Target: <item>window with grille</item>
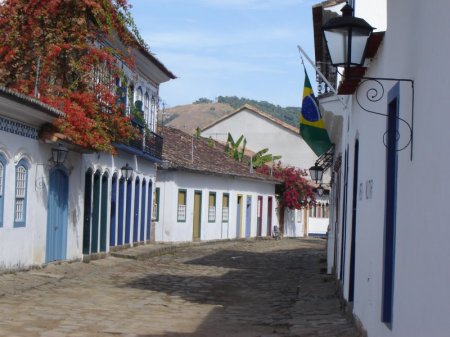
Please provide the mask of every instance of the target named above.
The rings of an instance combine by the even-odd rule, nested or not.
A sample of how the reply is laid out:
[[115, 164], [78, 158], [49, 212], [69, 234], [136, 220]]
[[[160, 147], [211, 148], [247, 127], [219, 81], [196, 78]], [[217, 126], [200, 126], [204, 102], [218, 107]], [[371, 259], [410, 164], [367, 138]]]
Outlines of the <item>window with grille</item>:
[[216, 193], [214, 192], [210, 192], [209, 194], [209, 198], [208, 217], [208, 222], [215, 222], [216, 218]]
[[186, 220], [186, 201], [187, 191], [185, 190], [181, 190], [181, 188], [178, 192], [178, 200], [177, 217], [177, 221], [181, 222], [185, 222]]
[[24, 161], [20, 161], [16, 168], [15, 194], [14, 224], [15, 227], [25, 226], [26, 215], [26, 211], [27, 177], [27, 173], [28, 171]]
[[222, 222], [227, 223], [228, 223], [229, 219], [229, 195], [228, 193], [224, 193], [223, 195], [222, 210]]

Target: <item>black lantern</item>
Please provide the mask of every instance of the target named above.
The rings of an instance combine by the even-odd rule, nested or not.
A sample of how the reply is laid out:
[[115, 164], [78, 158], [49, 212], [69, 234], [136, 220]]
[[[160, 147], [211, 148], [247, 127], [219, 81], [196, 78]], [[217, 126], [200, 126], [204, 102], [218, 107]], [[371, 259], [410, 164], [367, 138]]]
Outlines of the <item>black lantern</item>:
[[126, 165], [121, 168], [122, 177], [126, 180], [130, 179], [133, 169], [127, 162]]
[[332, 18], [326, 22], [322, 28], [332, 65], [338, 67], [338, 66], [348, 68], [352, 66], [362, 66], [364, 63], [366, 47], [368, 40], [371, 35], [374, 28], [369, 25], [364, 19], [358, 18], [353, 16], [353, 8], [347, 3], [342, 9], [342, 16]]
[[323, 168], [316, 164], [309, 169], [311, 180], [317, 183], [322, 181], [323, 171], [324, 171]]
[[66, 158], [69, 151], [67, 148], [60, 144], [55, 148], [53, 148], [51, 149], [52, 153], [52, 160], [55, 165], [63, 164]]

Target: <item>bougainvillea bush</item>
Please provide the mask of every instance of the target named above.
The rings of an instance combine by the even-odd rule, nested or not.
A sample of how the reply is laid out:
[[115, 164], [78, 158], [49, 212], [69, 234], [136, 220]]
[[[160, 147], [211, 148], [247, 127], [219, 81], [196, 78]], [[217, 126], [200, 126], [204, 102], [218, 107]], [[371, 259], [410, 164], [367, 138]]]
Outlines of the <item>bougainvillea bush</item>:
[[266, 165], [265, 165], [257, 169], [257, 172], [269, 175], [272, 169], [272, 176], [276, 178], [280, 179], [284, 182], [276, 187], [276, 191], [279, 207], [282, 209], [286, 208], [295, 209], [300, 209], [309, 202], [314, 203], [315, 201], [313, 189], [305, 177], [309, 174], [305, 170], [290, 166], [283, 167], [280, 161], [272, 168]]
[[[123, 115], [123, 106], [118, 105], [115, 90], [116, 80], [124, 76], [118, 63], [123, 62], [132, 69], [134, 63], [131, 51], [132, 47], [147, 48], [140, 37], [129, 12], [130, 7], [126, 0], [5, 0], [0, 6], [0, 85], [34, 97], [64, 112], [67, 116], [56, 121], [55, 126], [73, 142], [81, 146], [100, 151], [114, 152], [111, 142], [126, 142], [135, 136], [129, 118]], [[120, 44], [111, 43], [115, 38]]]

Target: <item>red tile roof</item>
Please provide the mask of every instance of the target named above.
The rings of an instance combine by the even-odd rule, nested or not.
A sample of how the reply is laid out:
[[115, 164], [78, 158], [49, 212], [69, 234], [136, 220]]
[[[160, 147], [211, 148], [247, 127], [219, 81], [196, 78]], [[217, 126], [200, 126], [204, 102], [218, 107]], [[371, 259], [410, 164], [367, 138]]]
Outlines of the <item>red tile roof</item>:
[[227, 156], [222, 145], [210, 140], [201, 137], [196, 138], [177, 129], [166, 127], [161, 131], [164, 138], [163, 149], [163, 161], [167, 161], [167, 165], [162, 165], [163, 168], [187, 171], [205, 174], [227, 176], [238, 177], [274, 183], [280, 183], [280, 180], [261, 174], [255, 172], [251, 173], [249, 168], [248, 163], [239, 162]]

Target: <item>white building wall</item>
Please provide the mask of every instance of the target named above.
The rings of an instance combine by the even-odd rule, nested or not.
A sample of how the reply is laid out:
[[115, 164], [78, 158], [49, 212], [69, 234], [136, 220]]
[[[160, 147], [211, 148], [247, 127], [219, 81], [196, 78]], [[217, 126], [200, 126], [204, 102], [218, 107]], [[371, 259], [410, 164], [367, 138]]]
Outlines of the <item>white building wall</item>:
[[244, 109], [238, 113], [205, 130], [201, 135], [205, 137], [210, 137], [221, 142], [226, 143], [228, 132], [230, 132], [236, 141], [243, 134], [247, 141], [247, 148], [255, 152], [268, 147], [270, 154], [282, 156], [281, 161], [284, 165], [289, 165], [301, 168], [306, 169], [312, 166], [317, 158], [315, 154], [299, 135], [282, 127], [251, 111]]
[[[0, 269], [16, 269], [45, 263], [46, 253], [48, 198], [49, 186], [49, 171], [52, 167], [51, 159], [51, 146], [39, 142], [39, 141], [10, 133], [0, 131], [0, 153], [5, 157], [6, 161], [3, 219], [3, 226], [0, 230]], [[80, 155], [70, 151], [64, 165], [69, 173], [68, 225], [67, 232], [67, 260], [81, 259], [82, 226], [80, 224], [83, 206], [79, 196], [82, 191], [80, 175]], [[26, 223], [24, 227], [14, 227], [15, 183], [15, 172], [16, 166], [21, 159], [26, 159], [29, 165], [27, 184], [26, 211]]]
[[[155, 241], [174, 242], [192, 241], [193, 235], [193, 208], [195, 191], [202, 191], [201, 220], [201, 240], [236, 239], [237, 199], [238, 194], [244, 197], [242, 216], [241, 238], [245, 238], [246, 204], [247, 196], [252, 196], [251, 213], [251, 229], [250, 236], [254, 238], [257, 234], [257, 196], [263, 196], [262, 236], [267, 235], [267, 217], [268, 197], [272, 196], [272, 227], [278, 225], [278, 221], [275, 207], [276, 203], [274, 189], [274, 184], [247, 180], [229, 177], [224, 177], [202, 174], [189, 173], [181, 171], [172, 172], [168, 171], [159, 171], [157, 185], [160, 189], [159, 221], [155, 222]], [[187, 193], [187, 199], [186, 222], [177, 222], [178, 193], [179, 189], [185, 189]], [[213, 223], [208, 221], [208, 204], [209, 192], [216, 192], [216, 219]], [[224, 193], [229, 193], [229, 223], [222, 222], [222, 202]]]
[[[445, 65], [450, 47], [442, 43], [450, 35], [450, 26], [445, 22], [450, 5], [447, 1], [439, 1], [432, 4], [416, 1], [400, 0], [388, 3], [388, 19], [386, 36], [374, 60], [370, 63], [366, 76], [380, 77], [409, 78], [415, 80], [414, 131], [413, 160], [411, 161], [411, 146], [398, 153], [398, 172], [395, 256], [393, 322], [390, 326], [381, 321], [383, 286], [383, 265], [386, 150], [383, 144], [383, 135], [386, 129], [386, 118], [369, 114], [358, 107], [353, 97], [348, 130], [344, 122], [344, 141], [349, 144], [350, 154], [349, 159], [345, 277], [343, 281], [344, 296], [348, 297], [352, 213], [353, 169], [354, 147], [355, 139], [360, 139], [356, 234], [356, 264], [354, 313], [361, 321], [370, 336], [445, 336], [450, 330], [450, 324], [447, 318], [450, 311], [450, 296], [448, 290], [450, 279], [450, 269], [446, 267], [450, 249], [448, 244], [450, 211], [446, 203], [449, 188], [447, 162], [448, 135], [447, 126], [450, 122], [447, 100], [449, 74]], [[409, 83], [401, 83], [400, 88], [400, 116], [411, 124], [411, 88]], [[396, 82], [383, 82], [386, 96], [370, 110], [386, 113], [387, 94]], [[409, 138], [408, 130], [401, 121], [399, 146], [405, 145]], [[368, 14], [365, 18], [371, 24], [371, 19]], [[357, 1], [358, 9], [363, 1]]]

